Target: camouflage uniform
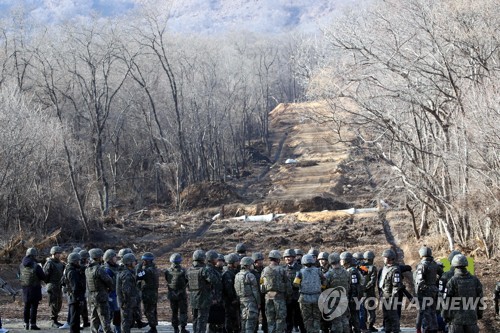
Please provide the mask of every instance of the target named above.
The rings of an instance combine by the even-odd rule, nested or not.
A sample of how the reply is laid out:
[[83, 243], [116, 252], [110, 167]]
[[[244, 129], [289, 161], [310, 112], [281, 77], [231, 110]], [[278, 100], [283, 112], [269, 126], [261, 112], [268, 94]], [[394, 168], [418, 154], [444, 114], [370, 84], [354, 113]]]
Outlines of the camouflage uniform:
[[[451, 305], [455, 304], [455, 308], [448, 308], [443, 310], [443, 317], [449, 324], [449, 333], [475, 333], [480, 331], [477, 325], [477, 320], [482, 318], [483, 312], [481, 304], [478, 300], [483, 298], [483, 293], [482, 285], [477, 277], [470, 274], [465, 268], [457, 267], [453, 277], [447, 282], [445, 297], [446, 304]], [[472, 304], [476, 304], [476, 308], [468, 309], [462, 305], [463, 300]]]
[[194, 261], [191, 267], [187, 271], [189, 294], [189, 298], [192, 311], [193, 323], [193, 333], [205, 333], [208, 320], [210, 306], [212, 303], [212, 296], [211, 292], [212, 288], [212, 284], [220, 283], [218, 275], [213, 275], [212, 270], [207, 269], [204, 263], [199, 261]]
[[265, 305], [268, 329], [270, 333], [282, 333], [286, 327], [286, 300], [291, 296], [291, 283], [284, 268], [274, 261], [268, 266], [264, 268], [261, 278], [261, 290], [265, 295]]
[[400, 331], [400, 320], [397, 308], [397, 305], [400, 293], [403, 287], [401, 279], [401, 275], [398, 264], [386, 264], [379, 273], [378, 285], [380, 289], [385, 331], [387, 333], [396, 333]]
[[92, 333], [97, 333], [100, 325], [105, 333], [111, 333], [109, 308], [108, 297], [109, 292], [114, 289], [114, 285], [112, 279], [106, 272], [99, 262], [93, 262], [86, 268], [85, 273], [87, 286], [87, 290], [89, 291], [88, 299], [90, 304], [90, 317]]
[[62, 306], [63, 295], [62, 291], [61, 282], [65, 266], [66, 265], [56, 258], [51, 257], [47, 259], [43, 269], [46, 276], [47, 290], [49, 297], [49, 306], [51, 313], [51, 321], [58, 326], [61, 326], [58, 322], [58, 316], [61, 310]]
[[259, 304], [261, 303], [260, 298], [260, 292], [257, 280], [253, 274], [243, 267], [240, 272], [237, 273], [235, 277], [235, 291], [240, 300], [241, 318], [241, 333], [253, 333], [257, 329], [258, 323]]
[[237, 268], [229, 268], [222, 274], [222, 291], [223, 301], [225, 313], [225, 329], [227, 333], [236, 333], [240, 331], [240, 313], [238, 296], [235, 289], [235, 277], [237, 273]]
[[437, 331], [438, 327], [436, 312], [436, 308], [438, 292], [438, 277], [442, 272], [437, 263], [430, 257], [423, 257], [421, 261], [416, 268], [414, 280], [415, 284], [415, 290], [419, 303], [419, 312], [417, 318], [416, 328], [418, 330], [425, 326], [426, 331]]
[[186, 270], [177, 263], [172, 263], [171, 267], [165, 271], [165, 278], [167, 282], [168, 293], [167, 297], [169, 301], [172, 312], [172, 325], [174, 328], [175, 332], [178, 332], [179, 323], [184, 331], [187, 324], [188, 317], [187, 313], [188, 309], [186, 288], [188, 283], [187, 274]]
[[[332, 266], [325, 276], [326, 280], [326, 288], [343, 288], [347, 297], [350, 291], [351, 276], [343, 267], [339, 266]], [[337, 317], [332, 319], [330, 327], [330, 331], [333, 333], [350, 333], [350, 327], [349, 318], [350, 314], [347, 310], [342, 314]], [[347, 298], [345, 301], [347, 302]]]
[[147, 263], [138, 269], [141, 270], [145, 273], [142, 278], [141, 287], [142, 300], [144, 308], [144, 312], [149, 324], [151, 331], [155, 332], [158, 325], [157, 307], [158, 297], [159, 279], [159, 275], [158, 271], [154, 262], [148, 261]]
[[134, 318], [134, 309], [136, 309], [139, 298], [135, 270], [125, 267], [119, 271], [116, 283], [116, 289], [118, 305], [120, 307], [121, 319], [121, 333], [130, 333]]
[[299, 301], [302, 317], [304, 320], [304, 325], [308, 333], [319, 333], [320, 327], [321, 314], [318, 305], [319, 296], [320, 296], [322, 288], [322, 282], [323, 276], [319, 267], [303, 267], [297, 274], [294, 283], [300, 287], [300, 294]]

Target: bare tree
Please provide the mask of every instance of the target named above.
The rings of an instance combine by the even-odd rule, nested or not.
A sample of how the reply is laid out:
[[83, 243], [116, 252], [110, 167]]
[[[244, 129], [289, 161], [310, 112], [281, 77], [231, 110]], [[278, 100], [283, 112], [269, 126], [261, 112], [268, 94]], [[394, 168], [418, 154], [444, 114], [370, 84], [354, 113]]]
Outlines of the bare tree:
[[[423, 222], [419, 232], [424, 234], [430, 219], [434, 219], [433, 226], [447, 237], [451, 249], [457, 241], [464, 245], [474, 236], [479, 236], [474, 226], [480, 223], [477, 210], [471, 215], [473, 193], [490, 193], [482, 204], [497, 206], [500, 199], [496, 190], [500, 184], [498, 172], [483, 163], [476, 163], [481, 156], [498, 156], [498, 146], [486, 141], [478, 152], [474, 140], [478, 129], [471, 119], [477, 120], [478, 114], [487, 113], [494, 124], [498, 124], [498, 106], [498, 101], [482, 97], [480, 106], [470, 101], [497, 91], [499, 48], [497, 33], [499, 10], [493, 1], [465, 2], [429, 2], [421, 0], [414, 0], [403, 3], [392, 1], [381, 2], [363, 12], [349, 13], [326, 33], [331, 49], [331, 62], [318, 70], [311, 88], [312, 95], [327, 97], [336, 109], [349, 114], [349, 122], [364, 146], [374, 149], [391, 168], [411, 198], [419, 203]], [[487, 178], [494, 191], [483, 187]], [[496, 164], [495, 157], [489, 163]], [[490, 125], [484, 123], [478, 127]]]

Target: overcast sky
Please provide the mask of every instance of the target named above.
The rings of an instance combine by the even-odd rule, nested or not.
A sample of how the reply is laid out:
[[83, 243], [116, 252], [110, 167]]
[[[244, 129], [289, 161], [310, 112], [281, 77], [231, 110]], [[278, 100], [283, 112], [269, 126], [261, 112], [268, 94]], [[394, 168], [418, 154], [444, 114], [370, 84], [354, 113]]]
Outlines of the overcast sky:
[[158, 12], [170, 13], [170, 24], [173, 29], [179, 31], [218, 31], [237, 28], [265, 32], [274, 32], [299, 25], [310, 28], [324, 22], [326, 17], [341, 3], [351, 2], [356, 0], [202, 0], [176, 0], [172, 2], [167, 0], [0, 0], [0, 11], [2, 16], [8, 15], [9, 10], [18, 6], [23, 6], [34, 20], [46, 23], [56, 23], [69, 19], [86, 17], [95, 12], [100, 16], [118, 16], [129, 12], [144, 5], [152, 6]]

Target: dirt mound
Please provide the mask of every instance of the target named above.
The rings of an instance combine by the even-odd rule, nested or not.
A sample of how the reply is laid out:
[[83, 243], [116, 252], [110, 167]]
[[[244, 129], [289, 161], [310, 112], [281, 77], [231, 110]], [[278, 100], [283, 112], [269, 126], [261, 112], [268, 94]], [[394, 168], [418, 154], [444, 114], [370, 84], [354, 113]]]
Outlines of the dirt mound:
[[203, 182], [205, 183], [194, 184], [187, 187], [181, 194], [181, 200], [183, 203], [183, 207], [188, 209], [197, 208], [205, 208], [218, 206], [232, 202], [236, 202], [241, 200], [240, 196], [236, 192], [235, 188], [225, 183], [219, 182]]

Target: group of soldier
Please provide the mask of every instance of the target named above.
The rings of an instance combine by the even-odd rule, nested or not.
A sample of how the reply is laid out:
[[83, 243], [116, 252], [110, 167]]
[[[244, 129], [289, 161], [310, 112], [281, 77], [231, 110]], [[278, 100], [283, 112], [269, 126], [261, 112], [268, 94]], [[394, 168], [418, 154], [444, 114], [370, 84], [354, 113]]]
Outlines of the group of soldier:
[[[401, 301], [404, 296], [412, 297], [402, 284], [403, 273], [412, 267], [396, 264], [396, 254], [391, 248], [383, 252], [384, 265], [379, 271], [374, 264], [375, 252], [353, 253], [348, 252], [334, 253], [320, 252], [312, 247], [306, 255], [301, 249], [271, 250], [266, 257], [259, 252], [248, 255], [245, 244], [239, 243], [234, 252], [224, 256], [214, 250], [193, 252], [191, 266], [183, 267], [180, 253], [170, 255], [170, 265], [164, 272], [172, 316], [172, 324], [175, 333], [187, 333], [188, 305], [191, 309], [194, 333], [203, 332], [235, 332], [256, 333], [260, 319], [262, 329], [265, 333], [318, 332], [378, 332], [375, 327], [377, 302], [382, 305], [384, 332], [400, 332]], [[25, 329], [36, 330], [37, 307], [41, 299], [41, 281], [46, 282], [53, 327], [69, 327], [71, 333], [78, 332], [85, 327], [90, 327], [93, 333], [128, 333], [133, 326], [141, 328], [149, 325], [149, 333], [156, 333], [158, 323], [157, 308], [160, 271], [156, 267], [154, 254], [147, 252], [138, 258], [128, 249], [102, 251], [96, 248], [87, 251], [77, 248], [67, 256], [66, 265], [61, 259], [62, 249], [55, 245], [43, 267], [37, 264], [37, 249], [29, 248], [20, 266], [20, 278], [23, 290]], [[415, 292], [419, 307], [416, 323], [417, 332], [436, 333], [446, 329], [450, 332], [478, 332], [477, 321], [482, 315], [481, 307], [436, 308], [438, 298], [468, 297], [482, 298], [482, 286], [478, 279], [467, 271], [467, 258], [455, 251], [450, 254], [451, 270], [443, 273], [442, 267], [433, 259], [431, 249], [423, 246], [419, 252], [421, 259], [414, 272]], [[69, 307], [67, 324], [61, 324], [58, 319], [62, 304], [63, 294], [67, 294]], [[142, 322], [141, 301], [147, 323]], [[84, 319], [80, 327], [80, 317]]]

